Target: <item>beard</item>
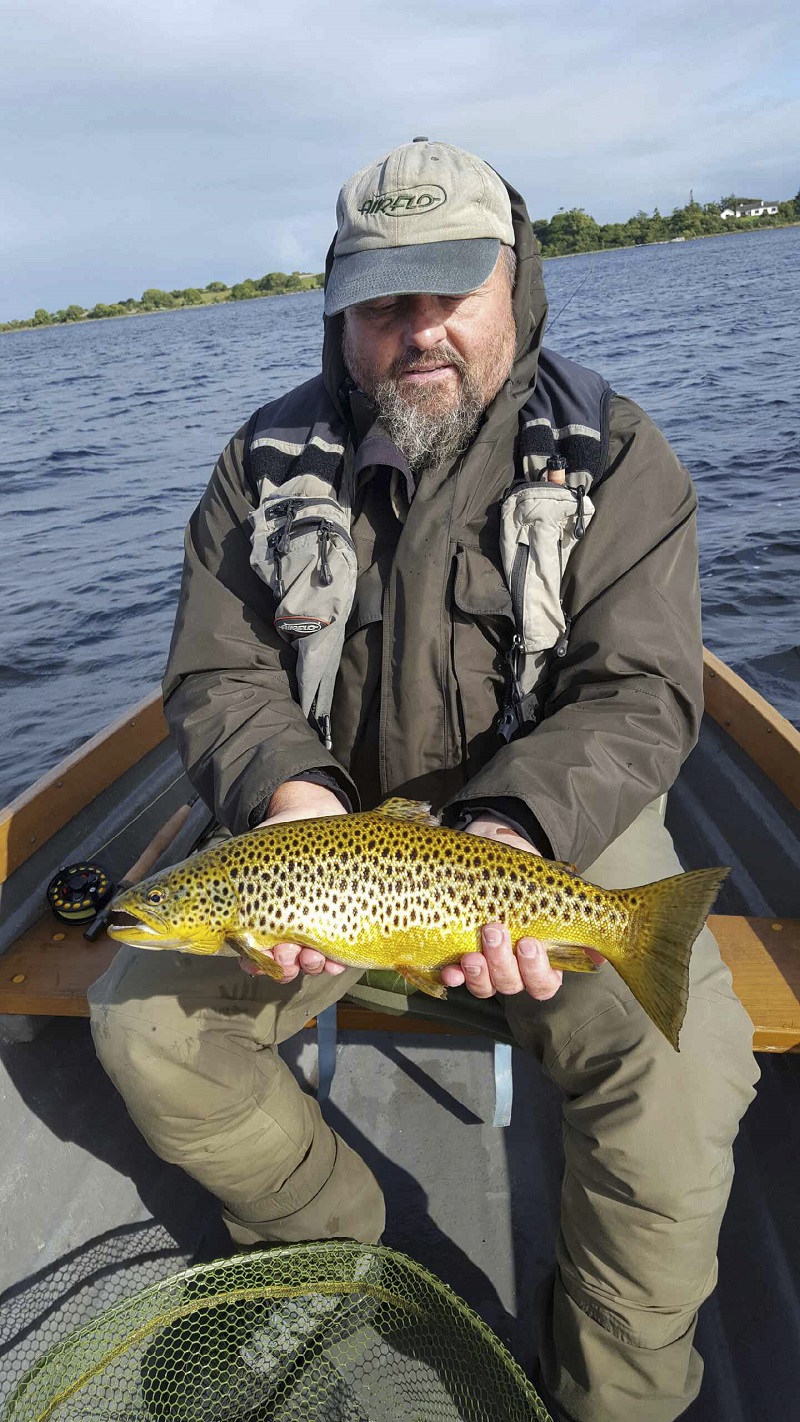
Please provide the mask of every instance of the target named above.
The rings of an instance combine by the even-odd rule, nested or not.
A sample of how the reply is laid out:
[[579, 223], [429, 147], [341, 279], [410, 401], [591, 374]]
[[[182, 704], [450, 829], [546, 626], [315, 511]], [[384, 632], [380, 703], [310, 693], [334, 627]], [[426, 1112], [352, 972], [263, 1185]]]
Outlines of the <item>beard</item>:
[[[455, 457], [467, 447], [476, 433], [486, 409], [509, 374], [514, 352], [513, 335], [500, 340], [470, 366], [448, 341], [429, 351], [410, 350], [392, 364], [384, 377], [379, 379], [355, 349], [346, 324], [342, 350], [347, 368], [361, 390], [372, 402], [381, 423], [415, 475]], [[402, 386], [400, 377], [407, 372], [431, 369], [443, 363], [449, 363], [457, 373], [458, 389], [454, 399], [448, 381], [444, 390], [437, 383]]]

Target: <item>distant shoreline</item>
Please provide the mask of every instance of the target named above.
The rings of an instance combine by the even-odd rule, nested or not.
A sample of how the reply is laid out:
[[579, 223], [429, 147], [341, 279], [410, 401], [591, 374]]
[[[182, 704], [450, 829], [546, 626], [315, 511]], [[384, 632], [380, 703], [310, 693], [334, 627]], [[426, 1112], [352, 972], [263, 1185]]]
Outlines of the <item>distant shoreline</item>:
[[90, 309], [71, 306], [57, 313], [50, 313], [41, 308], [34, 313], [34, 317], [0, 323], [0, 334], [16, 334], [23, 331], [80, 325], [130, 317], [155, 315], [178, 310], [197, 310], [223, 304], [232, 304], [253, 299], [300, 294], [323, 289], [324, 273], [302, 276], [294, 272], [289, 278], [283, 273], [269, 273], [258, 281], [247, 279], [230, 287], [215, 282], [205, 289], [191, 288], [169, 292], [153, 288], [147, 289], [139, 302], [132, 299], [117, 303], [98, 303]]
[[611, 247], [592, 248], [585, 251], [547, 255], [542, 253], [542, 261], [561, 260], [590, 255], [609, 254], [613, 252], [648, 248], [652, 246], [665, 245], [679, 245], [700, 240], [710, 240], [716, 238], [725, 238], [733, 236], [757, 235], [769, 232], [800, 226], [800, 219], [793, 222], [776, 223], [768, 227], [732, 228], [727, 231], [708, 233], [700, 233], [675, 239], [662, 239], [650, 242], [628, 244]]
[[[280, 296], [295, 296], [323, 289], [321, 285], [309, 284], [314, 279], [304, 279], [307, 283], [297, 288], [286, 290], [262, 291], [256, 290], [233, 298], [230, 293], [236, 288], [226, 288], [224, 292], [211, 294], [206, 291], [202, 293], [204, 301], [178, 302], [172, 305], [142, 307], [138, 302], [136, 309], [111, 311], [106, 315], [85, 314], [64, 320], [44, 321], [34, 323], [33, 319], [16, 323], [0, 323], [0, 335], [99, 323], [112, 320], [168, 314], [174, 311], [201, 310], [213, 306], [246, 302]], [[731, 228], [727, 231], [693, 234], [677, 238], [590, 248], [576, 252], [541, 254], [543, 262], [632, 250], [654, 246], [672, 245], [722, 237], [753, 235], [800, 226], [800, 220], [747, 228]]]
[[134, 319], [140, 317], [147, 318], [190, 311], [203, 311], [222, 305], [242, 305], [254, 300], [268, 299], [283, 296], [297, 296], [320, 290], [323, 288], [307, 287], [299, 291], [262, 293], [236, 301], [227, 300], [170, 307], [143, 309], [121, 312], [108, 316], [87, 316], [75, 321], [42, 323], [38, 325], [21, 325], [10, 329], [6, 326], [0, 325], [0, 336], [56, 329], [65, 329], [92, 324], [103, 324], [115, 320]]

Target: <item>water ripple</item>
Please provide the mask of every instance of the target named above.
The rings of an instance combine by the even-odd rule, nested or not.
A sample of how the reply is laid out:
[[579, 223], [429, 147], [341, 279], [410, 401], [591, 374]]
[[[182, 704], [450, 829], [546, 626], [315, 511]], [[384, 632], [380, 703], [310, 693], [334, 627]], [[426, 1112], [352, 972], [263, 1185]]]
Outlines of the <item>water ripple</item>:
[[[220, 450], [256, 406], [312, 375], [318, 367], [322, 321], [322, 294], [297, 296], [10, 335], [0, 337], [0, 484], [5, 496], [0, 565], [0, 676], [4, 735], [0, 751], [0, 804], [157, 684], [163, 669], [179, 586], [183, 529]], [[800, 538], [797, 517], [800, 338], [794, 315], [800, 305], [800, 228], [564, 259], [544, 265], [551, 312], [557, 313], [583, 280], [588, 278], [548, 335], [548, 344], [605, 374], [614, 387], [640, 402], [661, 426], [696, 479], [700, 500], [701, 575], [706, 642], [789, 714], [796, 712], [799, 667], [796, 584]]]

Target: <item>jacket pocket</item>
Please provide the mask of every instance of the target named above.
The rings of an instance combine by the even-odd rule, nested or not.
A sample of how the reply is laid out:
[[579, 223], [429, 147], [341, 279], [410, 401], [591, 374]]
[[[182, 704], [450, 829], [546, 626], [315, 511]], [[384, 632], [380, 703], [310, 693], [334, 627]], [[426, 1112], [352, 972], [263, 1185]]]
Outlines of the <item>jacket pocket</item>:
[[384, 587], [378, 562], [374, 561], [359, 574], [352, 606], [346, 625], [346, 638], [350, 637], [368, 625], [382, 621]]
[[594, 507], [582, 488], [577, 492], [565, 486], [542, 483], [525, 485], [512, 490], [503, 503], [501, 514], [501, 555], [510, 593], [518, 633], [525, 653], [543, 652], [553, 647], [567, 628], [560, 597], [562, 578], [569, 558], [593, 516]]
[[356, 550], [349, 532], [349, 516], [334, 495], [331, 484], [310, 474], [291, 479], [279, 490], [266, 496], [251, 517], [252, 535], [251, 565], [275, 597], [274, 626], [281, 637], [297, 646], [297, 684], [304, 715], [313, 711], [318, 720], [329, 712], [348, 617], [353, 604], [357, 574]]
[[461, 756], [467, 778], [497, 750], [495, 726], [498, 714], [504, 702], [508, 671], [507, 658], [514, 630], [511, 598], [500, 569], [478, 548], [461, 546], [456, 547], [452, 589], [453, 607], [451, 621], [452, 693], [449, 699], [451, 722], [461, 744]]

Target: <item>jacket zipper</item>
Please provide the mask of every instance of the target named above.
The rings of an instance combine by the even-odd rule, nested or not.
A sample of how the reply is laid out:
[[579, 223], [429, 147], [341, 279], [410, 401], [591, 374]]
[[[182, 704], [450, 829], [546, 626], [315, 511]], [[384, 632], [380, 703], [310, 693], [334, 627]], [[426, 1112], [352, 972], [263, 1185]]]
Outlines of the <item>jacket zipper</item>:
[[267, 537], [267, 546], [273, 553], [277, 594], [280, 601], [284, 594], [282, 575], [282, 560], [290, 550], [291, 540], [309, 528], [316, 528], [318, 532], [318, 557], [317, 564], [323, 584], [328, 587], [334, 580], [329, 561], [330, 547], [337, 536], [355, 553], [355, 545], [348, 531], [331, 521], [310, 516], [299, 519], [287, 512], [287, 523]]
[[524, 616], [524, 591], [530, 555], [530, 545], [520, 543], [517, 548], [512, 566], [510, 591], [513, 611], [516, 617], [516, 610], [519, 609], [521, 624]]

